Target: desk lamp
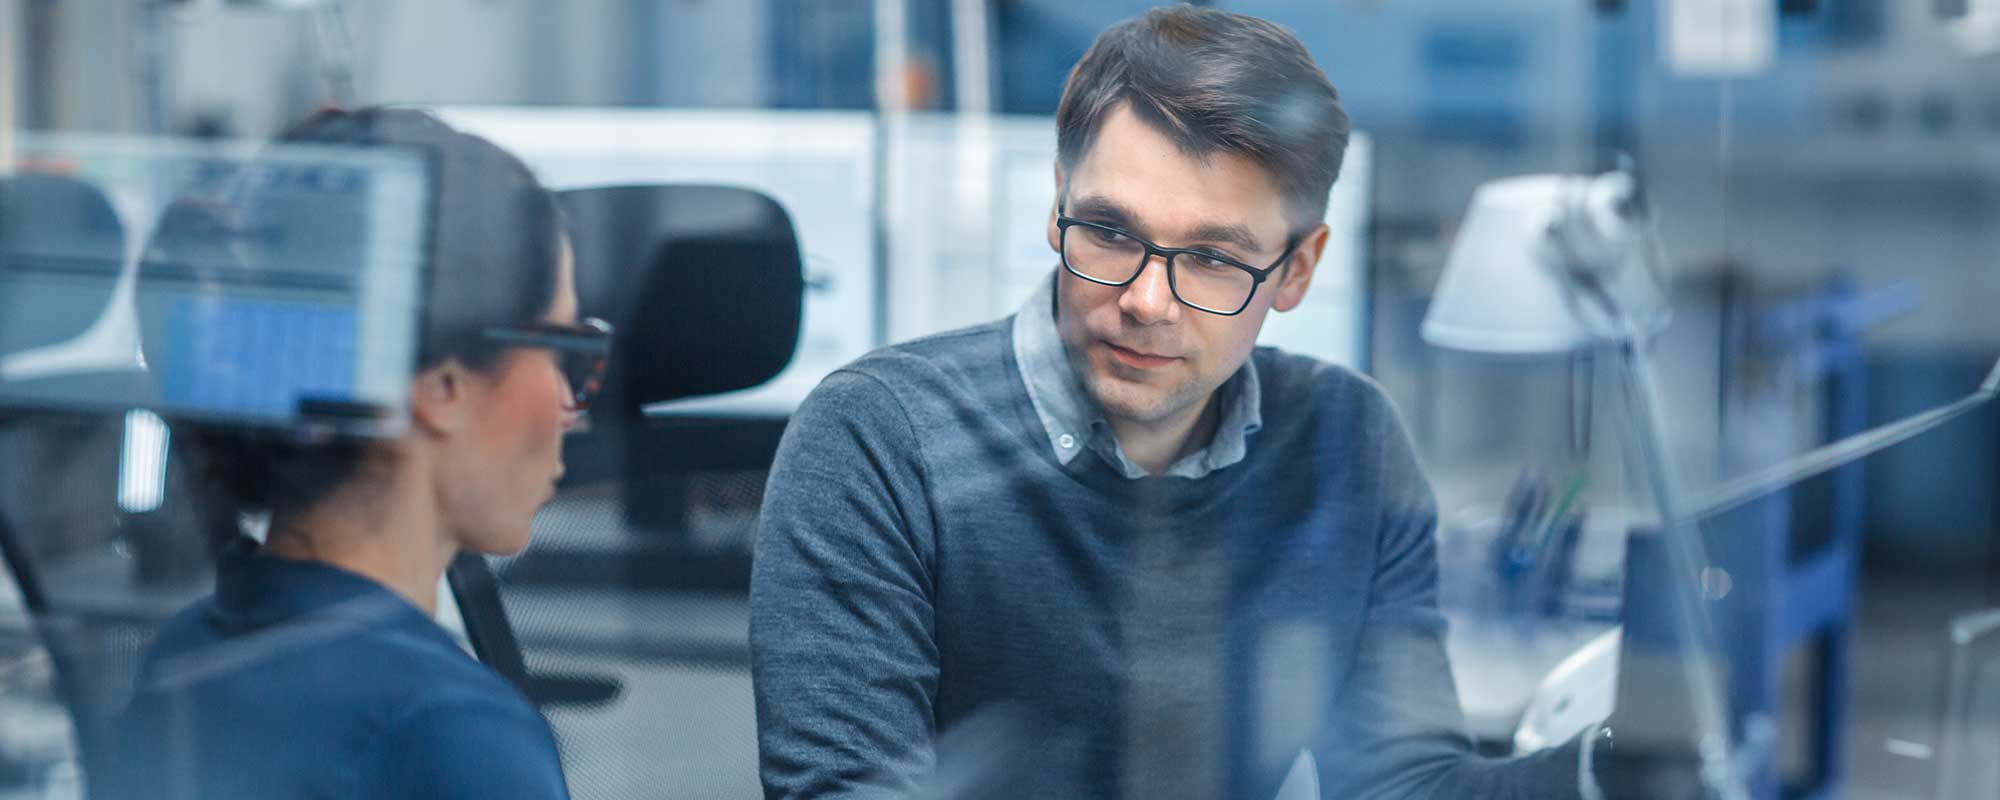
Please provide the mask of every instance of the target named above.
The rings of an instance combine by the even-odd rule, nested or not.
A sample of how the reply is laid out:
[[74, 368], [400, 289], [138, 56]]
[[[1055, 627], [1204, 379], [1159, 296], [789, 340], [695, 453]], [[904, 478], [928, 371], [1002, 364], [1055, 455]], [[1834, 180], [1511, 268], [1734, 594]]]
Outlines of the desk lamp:
[[[1685, 493], [1667, 447], [1669, 436], [1647, 343], [1669, 320], [1658, 240], [1637, 181], [1628, 170], [1598, 175], [1532, 175], [1497, 180], [1478, 188], [1455, 241], [1422, 328], [1424, 340], [1439, 347], [1495, 355], [1558, 354], [1604, 346], [1620, 353], [1622, 393], [1633, 429], [1626, 438], [1658, 510], [1676, 596], [1673, 602], [1680, 639], [1713, 652], [1717, 637], [1701, 603], [1700, 571], [1709, 562], [1694, 522], [1908, 439], [1970, 411], [2000, 395], [2000, 363], [1978, 391], [1952, 404], [1862, 433], [1726, 483], [1697, 498]], [[1738, 753], [1731, 743], [1720, 680], [1699, 658], [1682, 659], [1698, 736], [1696, 743], [1702, 781], [1724, 800], [1747, 798], [1746, 775], [1758, 753]]]

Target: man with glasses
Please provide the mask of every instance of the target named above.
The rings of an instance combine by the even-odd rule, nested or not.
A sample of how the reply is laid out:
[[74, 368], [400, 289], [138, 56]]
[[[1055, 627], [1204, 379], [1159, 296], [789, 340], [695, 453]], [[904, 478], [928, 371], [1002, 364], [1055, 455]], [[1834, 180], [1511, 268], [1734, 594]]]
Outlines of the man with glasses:
[[767, 796], [1224, 797], [1565, 797], [1590, 780], [1584, 741], [1511, 762], [1477, 759], [1464, 732], [1436, 607], [1435, 504], [1403, 428], [1378, 386], [1344, 369], [1254, 345], [1266, 314], [1299, 306], [1329, 234], [1322, 220], [1349, 133], [1335, 91], [1294, 36], [1267, 21], [1187, 6], [1152, 11], [1104, 31], [1071, 74], [1058, 110], [1059, 150], [1047, 239], [1061, 266], [1019, 312], [1004, 320], [884, 349], [835, 373], [798, 409], [779, 451], [763, 507], [752, 591], [751, 647]]

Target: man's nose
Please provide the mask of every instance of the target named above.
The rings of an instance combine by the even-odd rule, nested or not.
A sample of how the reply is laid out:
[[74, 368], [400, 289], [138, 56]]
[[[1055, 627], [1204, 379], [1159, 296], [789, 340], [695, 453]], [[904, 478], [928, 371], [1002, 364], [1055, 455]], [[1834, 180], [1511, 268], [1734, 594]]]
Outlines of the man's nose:
[[1178, 303], [1173, 295], [1165, 259], [1160, 257], [1150, 257], [1137, 277], [1125, 287], [1119, 302], [1121, 310], [1141, 324], [1148, 325], [1174, 321], [1178, 315]]

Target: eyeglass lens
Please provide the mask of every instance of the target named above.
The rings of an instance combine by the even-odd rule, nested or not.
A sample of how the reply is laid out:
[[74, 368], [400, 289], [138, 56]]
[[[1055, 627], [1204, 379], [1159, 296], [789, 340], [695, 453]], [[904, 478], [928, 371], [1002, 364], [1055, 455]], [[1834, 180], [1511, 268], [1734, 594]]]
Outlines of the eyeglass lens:
[[[1183, 303], [1206, 310], [1233, 314], [1244, 306], [1256, 287], [1255, 277], [1249, 272], [1228, 263], [1190, 253], [1179, 253], [1172, 258], [1169, 270], [1172, 290]], [[1106, 229], [1087, 225], [1073, 225], [1064, 232], [1062, 254], [1068, 267], [1088, 279], [1118, 285], [1132, 279], [1145, 264], [1148, 257], [1146, 247], [1136, 238]]]

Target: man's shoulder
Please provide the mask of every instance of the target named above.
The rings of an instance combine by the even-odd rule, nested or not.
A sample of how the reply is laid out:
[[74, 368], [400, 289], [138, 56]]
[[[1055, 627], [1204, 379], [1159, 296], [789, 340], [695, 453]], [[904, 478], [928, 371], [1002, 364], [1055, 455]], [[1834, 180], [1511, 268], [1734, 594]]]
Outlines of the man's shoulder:
[[1345, 420], [1393, 418], [1394, 410], [1385, 390], [1375, 379], [1349, 367], [1267, 346], [1259, 346], [1253, 353], [1267, 421], [1274, 415], [1303, 416], [1330, 414]]
[[808, 406], [842, 405], [857, 401], [874, 403], [887, 394], [908, 405], [947, 395], [995, 396], [1014, 379], [1005, 371], [1011, 365], [1009, 332], [1012, 317], [934, 334], [878, 348], [835, 370], [808, 396]]
[[842, 369], [862, 372], [885, 378], [901, 378], [918, 371], [957, 371], [976, 366], [985, 366], [1000, 361], [1010, 343], [1009, 333], [1012, 317], [1006, 317], [985, 323], [932, 334], [879, 348], [855, 360]]

